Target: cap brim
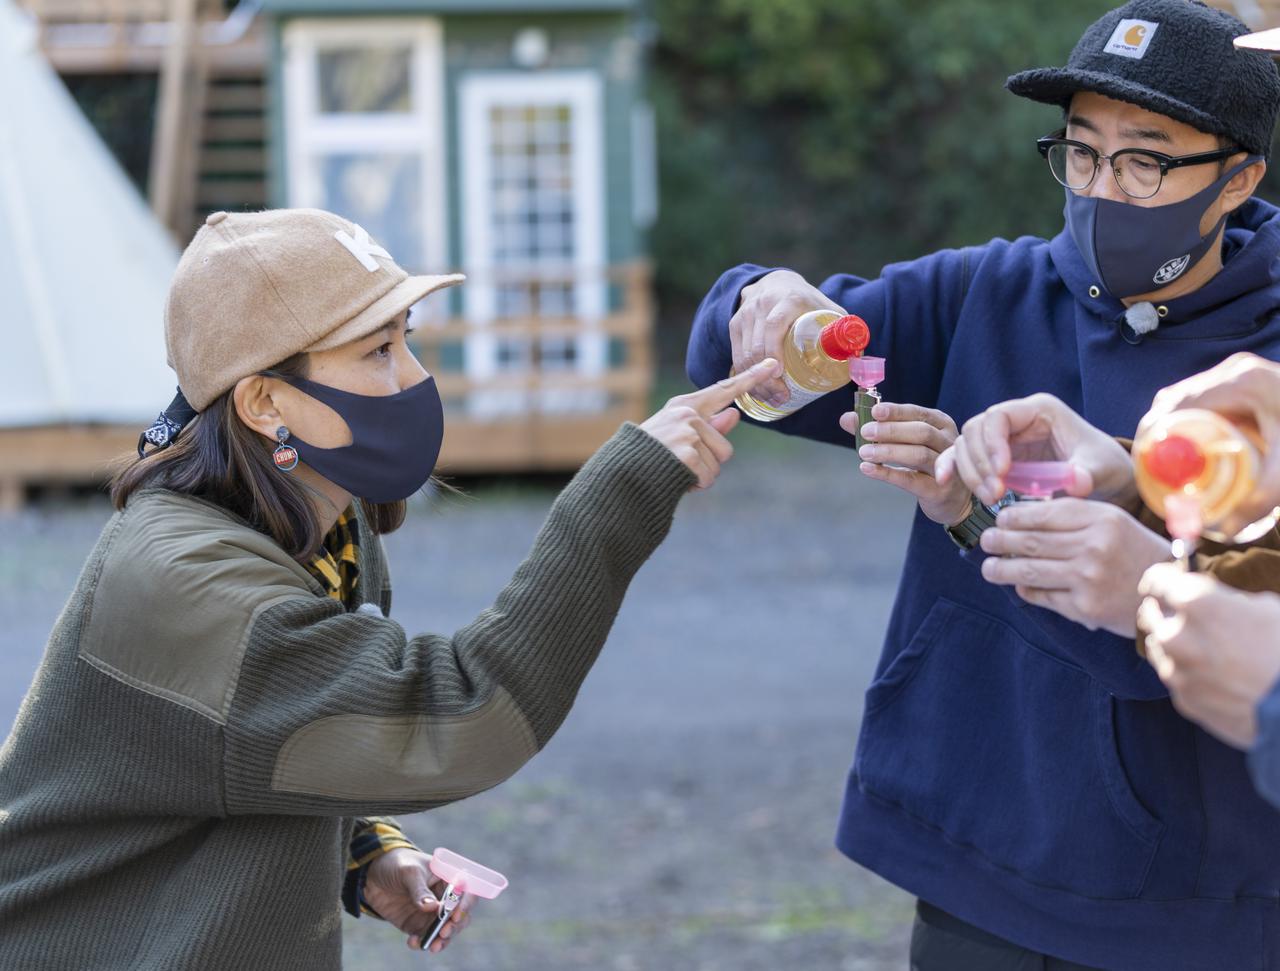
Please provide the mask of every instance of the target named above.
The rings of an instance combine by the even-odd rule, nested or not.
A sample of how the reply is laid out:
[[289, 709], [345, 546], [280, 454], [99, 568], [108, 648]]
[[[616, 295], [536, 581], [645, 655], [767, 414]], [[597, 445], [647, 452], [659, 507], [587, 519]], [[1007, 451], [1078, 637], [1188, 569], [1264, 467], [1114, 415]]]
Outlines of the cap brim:
[[462, 274], [410, 276], [406, 278], [356, 316], [347, 321], [308, 347], [306, 351], [321, 351], [331, 349], [366, 337], [380, 329], [390, 320], [434, 291], [463, 282], [466, 277]]
[[1274, 53], [1280, 53], [1280, 28], [1276, 28], [1242, 35], [1235, 38], [1233, 42], [1235, 47]]
[[1067, 107], [1073, 95], [1081, 91], [1090, 91], [1170, 117], [1210, 134], [1226, 134], [1220, 122], [1209, 115], [1187, 104], [1146, 86], [1112, 75], [1066, 68], [1045, 68], [1021, 72], [1007, 79], [1006, 88], [1014, 94], [1045, 103]]

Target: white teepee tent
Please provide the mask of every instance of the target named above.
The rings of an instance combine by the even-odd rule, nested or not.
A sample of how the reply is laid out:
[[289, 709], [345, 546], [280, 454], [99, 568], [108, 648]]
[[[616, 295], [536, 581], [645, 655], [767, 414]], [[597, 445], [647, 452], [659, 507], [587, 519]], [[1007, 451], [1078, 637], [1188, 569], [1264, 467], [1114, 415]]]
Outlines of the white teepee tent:
[[171, 399], [177, 381], [165, 363], [162, 316], [165, 294], [178, 257], [176, 248], [37, 48], [34, 24], [8, 0], [0, 0], [0, 429], [86, 423], [146, 426]]

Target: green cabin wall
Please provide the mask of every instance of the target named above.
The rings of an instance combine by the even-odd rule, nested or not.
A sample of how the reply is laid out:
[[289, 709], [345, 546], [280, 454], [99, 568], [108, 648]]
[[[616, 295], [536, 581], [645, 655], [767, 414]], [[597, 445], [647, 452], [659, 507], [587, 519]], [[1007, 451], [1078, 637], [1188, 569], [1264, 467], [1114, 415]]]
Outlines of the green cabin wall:
[[[462, 224], [459, 95], [459, 81], [470, 71], [523, 70], [511, 60], [512, 41], [519, 30], [533, 26], [547, 31], [551, 51], [545, 70], [593, 70], [602, 78], [604, 173], [607, 260], [613, 264], [637, 259], [645, 252], [643, 233], [634, 222], [632, 120], [633, 108], [644, 96], [643, 53], [629, 12], [562, 13], [530, 12], [529, 4], [486, 3], [488, 8], [521, 7], [522, 14], [434, 13], [463, 6], [455, 3], [383, 3], [379, 7], [398, 16], [437, 16], [442, 25], [444, 44], [448, 256], [452, 266], [462, 267]], [[272, 205], [281, 206], [287, 202], [283, 97], [283, 33], [293, 16], [371, 18], [367, 10], [353, 11], [350, 4], [325, 0], [275, 0], [266, 6], [269, 13], [281, 13], [271, 22], [269, 75], [269, 192]], [[567, 1], [543, 7], [568, 10], [580, 6]], [[461, 310], [456, 290], [451, 296], [455, 313]], [[624, 11], [633, 4], [620, 2], [613, 5]], [[597, 2], [591, 7], [611, 6]]]

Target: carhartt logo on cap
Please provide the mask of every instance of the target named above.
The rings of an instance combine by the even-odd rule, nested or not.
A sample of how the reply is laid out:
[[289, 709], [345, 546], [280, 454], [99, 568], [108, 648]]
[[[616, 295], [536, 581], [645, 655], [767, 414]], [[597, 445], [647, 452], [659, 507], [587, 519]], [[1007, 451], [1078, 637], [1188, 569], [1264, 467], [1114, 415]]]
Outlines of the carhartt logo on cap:
[[1137, 20], [1127, 19], [1120, 21], [1104, 49], [1105, 52], [1137, 59], [1141, 59], [1145, 54], [1159, 26], [1159, 23]]
[[356, 257], [368, 271], [375, 272], [379, 267], [373, 256], [379, 256], [391, 260], [390, 254], [383, 248], [372, 241], [367, 231], [358, 225], [353, 223], [356, 234], [354, 238], [344, 230], [340, 230], [334, 234], [334, 238]]

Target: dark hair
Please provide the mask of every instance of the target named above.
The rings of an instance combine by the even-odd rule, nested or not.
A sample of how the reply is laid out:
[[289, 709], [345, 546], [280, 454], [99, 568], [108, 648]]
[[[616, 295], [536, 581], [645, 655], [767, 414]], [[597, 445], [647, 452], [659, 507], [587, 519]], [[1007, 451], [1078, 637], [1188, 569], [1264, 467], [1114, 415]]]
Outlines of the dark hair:
[[[123, 509], [134, 491], [146, 488], [164, 489], [206, 500], [242, 518], [252, 527], [268, 535], [300, 562], [317, 555], [324, 539], [311, 498], [312, 491], [297, 478], [279, 471], [272, 460], [272, 445], [241, 421], [235, 409], [232, 390], [228, 390], [192, 419], [170, 447], [128, 462], [115, 473], [109, 490], [114, 508]], [[405, 522], [406, 502], [374, 503], [360, 500], [364, 520], [376, 535], [392, 532]], [[263, 373], [281, 376], [307, 376], [308, 355], [299, 353]]]

